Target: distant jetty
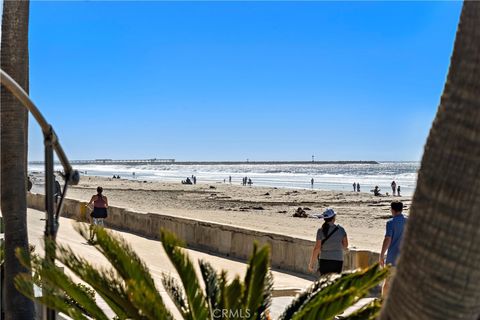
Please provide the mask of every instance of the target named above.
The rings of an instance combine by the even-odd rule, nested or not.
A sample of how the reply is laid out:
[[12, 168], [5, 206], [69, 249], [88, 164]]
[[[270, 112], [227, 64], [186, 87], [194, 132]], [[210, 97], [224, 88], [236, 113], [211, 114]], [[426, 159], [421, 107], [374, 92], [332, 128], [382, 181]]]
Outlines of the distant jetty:
[[[303, 161], [184, 161], [178, 162], [173, 159], [155, 159], [120, 160], [108, 159], [82, 160], [73, 160], [69, 162], [73, 165], [86, 165], [90, 164], [101, 165], [153, 165], [157, 164], [166, 165], [170, 164], [181, 165], [313, 165], [336, 164], [340, 165], [357, 164], [380, 164], [376, 161]], [[39, 165], [40, 164], [44, 164], [44, 161], [30, 161], [29, 164]]]

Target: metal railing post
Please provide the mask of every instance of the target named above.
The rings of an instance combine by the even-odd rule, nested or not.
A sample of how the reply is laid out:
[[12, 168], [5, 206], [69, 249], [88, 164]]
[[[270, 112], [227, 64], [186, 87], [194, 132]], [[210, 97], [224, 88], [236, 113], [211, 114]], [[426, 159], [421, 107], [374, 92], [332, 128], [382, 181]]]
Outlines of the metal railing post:
[[[46, 218], [45, 232], [44, 236], [45, 246], [45, 260], [49, 263], [54, 263], [55, 259], [55, 244], [54, 242], [56, 230], [54, 193], [55, 193], [54, 161], [54, 155], [51, 137], [53, 136], [49, 135], [45, 137], [44, 145], [45, 143], [45, 196]], [[56, 311], [47, 307], [46, 314], [46, 320], [56, 320]]]

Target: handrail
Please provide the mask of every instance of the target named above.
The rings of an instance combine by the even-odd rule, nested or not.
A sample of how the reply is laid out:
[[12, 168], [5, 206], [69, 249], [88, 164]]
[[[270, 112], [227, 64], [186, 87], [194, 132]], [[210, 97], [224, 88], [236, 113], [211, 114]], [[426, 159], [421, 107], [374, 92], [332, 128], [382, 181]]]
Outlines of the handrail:
[[[64, 201], [68, 186], [78, 184], [80, 177], [79, 172], [73, 169], [64, 151], [60, 144], [57, 136], [52, 127], [46, 120], [32, 101], [29, 96], [17, 82], [4, 71], [0, 68], [0, 83], [6, 87], [22, 104], [33, 116], [40, 126], [44, 135], [45, 155], [45, 207], [46, 213], [45, 238], [45, 260], [55, 263], [55, 242], [59, 224], [59, 217], [63, 208]], [[59, 204], [55, 204], [54, 152], [56, 153], [64, 169], [63, 177], [65, 181]], [[47, 319], [52, 320], [56, 318], [54, 310], [47, 308]]]

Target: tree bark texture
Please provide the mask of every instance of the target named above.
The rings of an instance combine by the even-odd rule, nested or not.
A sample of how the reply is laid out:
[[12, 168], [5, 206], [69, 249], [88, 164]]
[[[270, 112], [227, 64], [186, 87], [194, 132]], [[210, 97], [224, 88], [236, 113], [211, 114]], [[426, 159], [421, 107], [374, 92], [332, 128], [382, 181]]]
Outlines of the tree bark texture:
[[431, 129], [425, 148], [401, 253], [396, 274], [380, 317], [382, 319], [479, 319], [480, 313], [480, 2], [464, 2], [447, 79], [441, 99], [439, 108]]
[[[17, 291], [14, 285], [14, 278], [17, 274], [28, 271], [19, 262], [15, 255], [15, 249], [19, 247], [28, 251], [28, 239], [26, 215], [27, 138], [27, 132], [28, 114], [26, 109], [7, 89], [2, 86], [1, 91], [1, 120], [1, 210], [4, 218], [5, 234], [5, 319], [33, 319], [34, 313], [33, 302]], [[1, 68], [11, 76], [28, 92], [29, 69], [28, 44], [29, 1], [3, 1], [1, 56]]]

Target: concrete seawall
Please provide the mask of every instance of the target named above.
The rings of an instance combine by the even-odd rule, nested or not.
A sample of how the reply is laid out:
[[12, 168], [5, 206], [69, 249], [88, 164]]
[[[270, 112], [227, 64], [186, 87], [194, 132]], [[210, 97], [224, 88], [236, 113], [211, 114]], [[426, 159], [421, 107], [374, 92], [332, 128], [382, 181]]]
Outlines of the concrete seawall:
[[[247, 259], [251, 254], [254, 241], [264, 244], [268, 244], [271, 248], [271, 263], [273, 267], [288, 271], [312, 275], [306, 270], [314, 243], [313, 241], [272, 233], [265, 232], [205, 221], [189, 219], [155, 213], [140, 213], [121, 208], [111, 206], [106, 224], [110, 228], [129, 232], [150, 238], [159, 239], [160, 235], [159, 229], [163, 228], [173, 232], [180, 238], [184, 240], [189, 247], [239, 259]], [[345, 254], [344, 269], [349, 270], [361, 267], [365, 267], [378, 261], [378, 253], [361, 250], [348, 250]], [[81, 221], [87, 221], [88, 216], [87, 209], [83, 206], [87, 203], [66, 198], [62, 216]], [[39, 210], [45, 211], [44, 195], [29, 193], [27, 197], [28, 207]]]

